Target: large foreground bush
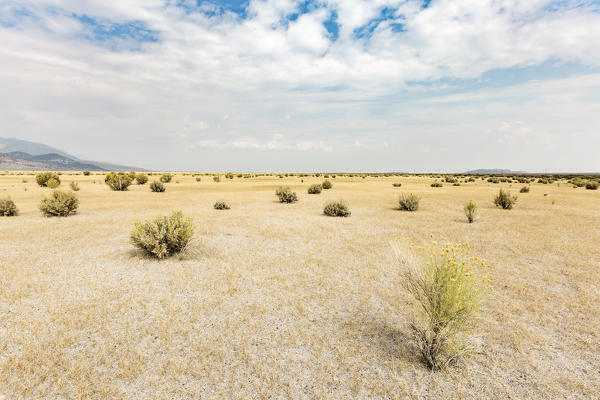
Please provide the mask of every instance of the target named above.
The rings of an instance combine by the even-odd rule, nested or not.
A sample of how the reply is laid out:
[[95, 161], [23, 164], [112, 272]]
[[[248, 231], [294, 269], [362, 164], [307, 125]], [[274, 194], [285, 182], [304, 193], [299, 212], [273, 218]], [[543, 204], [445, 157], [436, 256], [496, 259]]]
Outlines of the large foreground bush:
[[43, 215], [48, 217], [57, 216], [68, 216], [76, 213], [79, 205], [79, 201], [75, 193], [58, 190], [54, 190], [50, 196], [42, 199], [39, 208]]
[[[43, 172], [36, 175], [36, 181], [39, 186], [44, 187], [52, 187], [52, 186], [56, 187], [60, 185], [60, 178], [57, 174], [50, 172]], [[51, 181], [49, 186], [48, 181]]]
[[280, 187], [280, 188], [276, 190], [276, 194], [279, 199], [280, 203], [293, 203], [297, 201], [298, 201], [297, 195], [296, 193], [291, 191], [292, 190], [288, 187]]
[[400, 210], [409, 211], [414, 211], [418, 210], [419, 206], [420, 198], [417, 196], [413, 194], [401, 194], [399, 197], [399, 208]]
[[478, 259], [468, 257], [468, 244], [449, 244], [439, 245], [434, 242], [416, 250], [409, 242], [396, 248], [399, 262], [402, 269], [402, 283], [413, 304], [413, 311], [409, 325], [412, 336], [426, 366], [432, 369], [441, 369], [470, 350], [469, 336], [475, 327], [482, 305], [483, 297], [488, 287], [489, 279], [486, 275], [487, 265]]
[[339, 200], [330, 202], [325, 205], [323, 213], [328, 216], [341, 217], [347, 217], [351, 215], [351, 213], [347, 204], [344, 200]]
[[504, 209], [512, 209], [514, 205], [517, 201], [517, 196], [512, 196], [509, 191], [506, 191], [502, 189], [500, 189], [498, 194], [494, 199], [494, 204], [498, 207], [500, 207]]
[[194, 232], [191, 218], [184, 218], [181, 211], [175, 211], [169, 216], [159, 216], [150, 220], [137, 222], [130, 236], [131, 241], [134, 245], [148, 254], [159, 259], [168, 257], [183, 250], [187, 245]]
[[15, 204], [13, 200], [8, 197], [6, 198], [0, 198], [0, 216], [14, 216], [18, 215], [18, 209]]

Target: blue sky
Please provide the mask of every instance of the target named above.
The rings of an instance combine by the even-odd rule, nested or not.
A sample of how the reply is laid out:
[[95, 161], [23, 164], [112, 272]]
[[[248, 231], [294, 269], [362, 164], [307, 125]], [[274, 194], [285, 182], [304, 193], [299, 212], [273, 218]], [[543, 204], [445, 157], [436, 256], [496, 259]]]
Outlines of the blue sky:
[[110, 1], [104, 0], [0, 0], [0, 107], [1, 135], [43, 142], [86, 158], [134, 164], [153, 169], [263, 171], [459, 171], [477, 168], [508, 168], [533, 171], [600, 171], [600, 158], [596, 156], [600, 141], [600, 3], [596, 0], [430, 0], [332, 0], [310, 1], [277, 0], [243, 1], [149, 0]]

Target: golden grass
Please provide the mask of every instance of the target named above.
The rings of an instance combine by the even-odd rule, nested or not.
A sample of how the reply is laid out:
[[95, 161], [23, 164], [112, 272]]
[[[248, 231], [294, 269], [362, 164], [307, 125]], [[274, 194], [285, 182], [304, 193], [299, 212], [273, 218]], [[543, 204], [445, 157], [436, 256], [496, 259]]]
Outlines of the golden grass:
[[[600, 311], [597, 298], [600, 291], [600, 193], [566, 186], [532, 184], [530, 193], [521, 195], [513, 211], [496, 209], [491, 201], [502, 185], [481, 182], [431, 189], [429, 178], [335, 178], [333, 188], [318, 195], [306, 195], [306, 188], [323, 178], [271, 177], [214, 181], [177, 174], [164, 193], [150, 193], [148, 186], [132, 185], [127, 192], [112, 192], [99, 176], [60, 176], [64, 189], [74, 179], [81, 185], [79, 214], [66, 218], [43, 218], [36, 206], [49, 189], [38, 188], [33, 178], [16, 175], [0, 176], [0, 197], [10, 196], [21, 210], [18, 217], [0, 218], [0, 396], [8, 399], [277, 398], [549, 398], [600, 398]], [[493, 291], [487, 299], [483, 324], [479, 330], [480, 352], [465, 360], [461, 366], [433, 374], [422, 365], [407, 335], [407, 299], [389, 242], [409, 236], [418, 243], [429, 240], [430, 234], [455, 242], [470, 242], [472, 255], [484, 257], [491, 266]], [[157, 262], [136, 252], [128, 240], [134, 221], [165, 213], [177, 208], [193, 218], [197, 236], [192, 248], [183, 256]], [[344, 197], [353, 212], [350, 218], [326, 218], [322, 213], [324, 203]], [[399, 192], [412, 192], [422, 197], [418, 212], [395, 211]], [[274, 190], [286, 184], [299, 194], [298, 204], [278, 204]], [[479, 206], [479, 221], [468, 225], [462, 206], [472, 198]], [[211, 207], [219, 199], [232, 205], [228, 212], [218, 212]], [[510, 190], [515, 195], [522, 185], [513, 184]], [[392, 182], [402, 182], [402, 188], [392, 188]]]

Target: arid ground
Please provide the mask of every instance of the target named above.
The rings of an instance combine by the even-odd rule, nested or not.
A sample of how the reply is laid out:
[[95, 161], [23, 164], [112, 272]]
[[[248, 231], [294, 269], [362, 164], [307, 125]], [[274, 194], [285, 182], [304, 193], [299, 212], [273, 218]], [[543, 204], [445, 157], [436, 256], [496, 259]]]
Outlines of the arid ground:
[[[34, 175], [0, 175], [0, 197], [10, 196], [21, 210], [18, 217], [0, 217], [0, 399], [220, 399], [224, 398], [499, 399], [599, 399], [600, 388], [600, 192], [559, 184], [532, 184], [530, 193], [518, 194], [521, 184], [478, 182], [432, 189], [430, 177], [335, 177], [333, 188], [318, 195], [306, 195], [308, 184], [322, 182], [322, 177], [266, 177], [213, 181], [211, 177], [175, 176], [165, 193], [151, 193], [146, 185], [132, 185], [127, 192], [111, 192], [101, 175], [61, 175], [64, 190], [73, 179], [81, 185], [79, 214], [65, 218], [44, 218], [37, 208], [41, 198], [51, 190], [37, 187]], [[442, 372], [431, 372], [422, 365], [407, 333], [408, 301], [390, 243], [408, 237], [417, 243], [429, 242], [431, 236], [471, 244], [471, 255], [485, 258], [491, 266], [493, 291], [486, 297], [484, 318], [477, 332], [478, 351]], [[185, 254], [157, 262], [137, 252], [128, 240], [135, 221], [177, 209], [193, 219], [196, 232], [192, 246]], [[321, 213], [327, 199], [346, 199], [353, 214], [348, 218], [330, 218]], [[520, 196], [514, 210], [496, 209], [491, 200], [501, 186]], [[396, 210], [399, 192], [421, 195], [420, 209], [414, 213]], [[279, 204], [273, 192], [281, 185], [288, 185], [300, 195], [296, 204]], [[462, 207], [471, 198], [480, 205], [480, 219], [468, 225]], [[220, 198], [231, 204], [231, 210], [217, 212], [211, 205]]]

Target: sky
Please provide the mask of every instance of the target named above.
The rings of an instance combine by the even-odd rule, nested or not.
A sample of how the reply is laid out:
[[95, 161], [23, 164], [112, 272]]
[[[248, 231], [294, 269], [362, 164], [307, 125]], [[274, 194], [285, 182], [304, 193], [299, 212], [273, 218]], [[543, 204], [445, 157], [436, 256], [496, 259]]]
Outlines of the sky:
[[600, 172], [600, 0], [246, 0], [0, 0], [0, 136], [42, 142], [83, 158], [163, 170], [274, 172], [348, 171], [459, 172], [480, 168], [505, 168], [535, 172]]

